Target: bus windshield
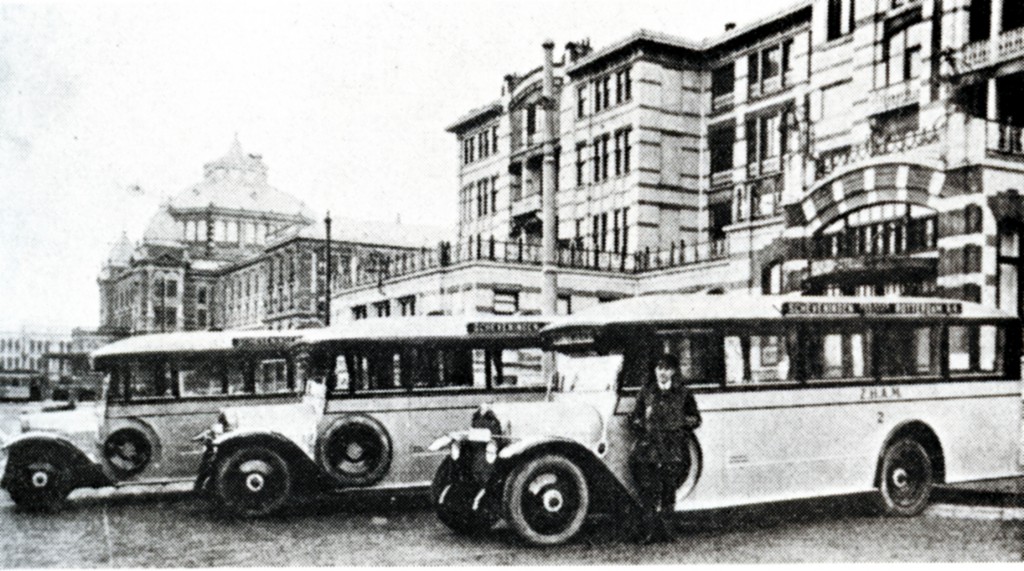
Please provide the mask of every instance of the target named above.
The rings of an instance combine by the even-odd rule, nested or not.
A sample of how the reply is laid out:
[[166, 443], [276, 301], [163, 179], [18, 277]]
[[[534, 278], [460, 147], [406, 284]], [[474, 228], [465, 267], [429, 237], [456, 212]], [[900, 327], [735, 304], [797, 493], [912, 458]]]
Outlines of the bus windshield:
[[556, 352], [557, 388], [562, 392], [586, 393], [591, 392], [607, 392], [615, 390], [617, 379], [622, 368], [623, 356], [620, 352], [602, 355], [595, 353], [568, 353]]

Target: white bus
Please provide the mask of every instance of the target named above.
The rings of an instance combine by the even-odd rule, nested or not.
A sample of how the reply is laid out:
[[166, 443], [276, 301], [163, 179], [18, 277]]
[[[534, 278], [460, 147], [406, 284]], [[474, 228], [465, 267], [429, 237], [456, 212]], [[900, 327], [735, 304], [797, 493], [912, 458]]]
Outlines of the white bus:
[[261, 331], [204, 331], [142, 335], [119, 340], [92, 353], [95, 368], [105, 373], [104, 396], [98, 405], [25, 414], [21, 418], [22, 433], [4, 445], [9, 458], [0, 484], [18, 505], [27, 509], [51, 509], [59, 507], [69, 492], [80, 488], [193, 481], [206, 445], [192, 438], [215, 421], [221, 408], [229, 404], [259, 407], [300, 401], [303, 392], [301, 382], [297, 381], [289, 348], [300, 338], [297, 332]]
[[452, 453], [435, 478], [435, 506], [441, 520], [458, 533], [486, 529], [503, 517], [523, 540], [536, 544], [556, 544], [574, 537], [589, 514], [638, 507], [630, 455], [635, 439], [626, 422], [641, 384], [650, 381], [657, 356], [668, 352], [679, 359], [682, 377], [694, 394], [704, 421], [690, 439], [690, 471], [680, 475], [674, 510], [684, 511], [876, 491], [884, 513], [913, 516], [926, 507], [932, 485], [1018, 475], [1021, 438], [1020, 323], [1011, 315], [972, 303], [934, 299], [825, 298], [724, 295], [656, 295], [605, 304], [555, 322], [542, 332], [556, 353], [557, 383], [550, 402], [485, 406], [475, 414], [470, 430], [451, 434], [433, 444]]
[[498, 398], [509, 401], [540, 400], [546, 391], [541, 372], [540, 331], [546, 321], [531, 316], [426, 316], [349, 322], [340, 327], [304, 330], [302, 342], [295, 348], [296, 360], [311, 390], [319, 386], [327, 398], [276, 407], [226, 407], [222, 412], [195, 484], [213, 500], [214, 505], [238, 517], [263, 517], [284, 507], [294, 498], [328, 492], [426, 490], [445, 453], [426, 449], [437, 435], [459, 428], [464, 417], [484, 402]]

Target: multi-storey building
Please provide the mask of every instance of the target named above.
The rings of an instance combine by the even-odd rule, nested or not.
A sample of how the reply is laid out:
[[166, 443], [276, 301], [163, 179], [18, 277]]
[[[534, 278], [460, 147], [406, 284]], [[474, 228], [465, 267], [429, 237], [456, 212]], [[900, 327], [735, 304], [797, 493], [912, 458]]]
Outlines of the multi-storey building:
[[[540, 275], [540, 193], [557, 193], [559, 290], [562, 312], [618, 295], [711, 289], [886, 295], [941, 294], [1021, 311], [1020, 232], [1023, 206], [1017, 190], [1024, 180], [1024, 117], [1011, 102], [1024, 91], [1024, 3], [1001, 0], [806, 0], [773, 15], [699, 42], [643, 30], [595, 52], [585, 43], [571, 43], [549, 73], [556, 88], [551, 102], [539, 96], [542, 69], [507, 78], [500, 99], [468, 114], [450, 127], [460, 150], [458, 241], [411, 260], [376, 284], [355, 283], [335, 299], [338, 319], [388, 314], [367, 309], [412, 297], [430, 312], [538, 310]], [[543, 145], [536, 126], [554, 112], [557, 180], [546, 189], [537, 181]]]
[[[269, 185], [262, 156], [244, 153], [237, 138], [226, 156], [204, 165], [204, 179], [170, 199], [153, 217], [140, 243], [134, 245], [125, 234], [114, 246], [99, 276], [101, 330], [132, 333], [221, 328], [298, 328], [322, 323], [326, 319], [328, 293], [326, 232], [298, 199]], [[334, 220], [331, 242], [332, 283], [354, 278], [374, 269], [375, 261], [436, 245], [441, 235], [433, 229], [398, 225], [368, 224], [350, 220]]]

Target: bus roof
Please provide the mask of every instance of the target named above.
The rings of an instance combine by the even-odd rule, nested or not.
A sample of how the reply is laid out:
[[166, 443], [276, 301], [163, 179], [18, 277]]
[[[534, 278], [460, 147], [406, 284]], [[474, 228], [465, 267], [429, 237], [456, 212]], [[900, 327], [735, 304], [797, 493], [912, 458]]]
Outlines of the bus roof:
[[467, 339], [484, 341], [518, 338], [535, 338], [549, 320], [538, 316], [524, 316], [506, 317], [489, 315], [479, 316], [422, 316], [387, 319], [371, 319], [349, 322], [336, 326], [305, 331], [303, 341], [308, 343], [404, 341], [446, 341]]
[[250, 331], [205, 331], [162, 333], [135, 336], [114, 342], [98, 349], [90, 355], [94, 359], [145, 354], [191, 353], [246, 350], [285, 349], [301, 339], [302, 330], [252, 330]]
[[866, 317], [901, 320], [947, 318], [982, 320], [1014, 319], [1014, 314], [970, 302], [950, 299], [910, 297], [889, 298], [871, 297], [760, 296], [737, 294], [664, 294], [641, 296], [600, 304], [573, 315], [556, 319], [545, 329], [545, 333], [568, 328], [636, 324], [682, 324], [688, 322], [764, 321], [788, 321], [796, 319], [837, 319], [848, 320]]

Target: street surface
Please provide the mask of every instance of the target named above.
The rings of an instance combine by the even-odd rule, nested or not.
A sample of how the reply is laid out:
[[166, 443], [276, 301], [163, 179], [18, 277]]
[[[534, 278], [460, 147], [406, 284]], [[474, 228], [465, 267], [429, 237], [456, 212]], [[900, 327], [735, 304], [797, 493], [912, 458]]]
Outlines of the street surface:
[[[802, 562], [979, 561], [1021, 562], [1024, 551], [1024, 521], [985, 520], [958, 513], [902, 519], [881, 518], [872, 514], [864, 498], [802, 502], [783, 506], [748, 508], [688, 516], [676, 522], [672, 541], [641, 546], [620, 533], [613, 522], [594, 521], [571, 545], [539, 550], [518, 544], [508, 529], [500, 528], [478, 538], [456, 537], [440, 524], [422, 498], [329, 498], [293, 508], [281, 517], [257, 521], [226, 520], [185, 491], [165, 491], [137, 487], [129, 490], [76, 491], [63, 511], [56, 514], [23, 513], [14, 506], [5, 492], [0, 492], [0, 567], [305, 566], [393, 565], [547, 565]], [[10, 434], [17, 427], [15, 409], [1, 404], [0, 429]]]

